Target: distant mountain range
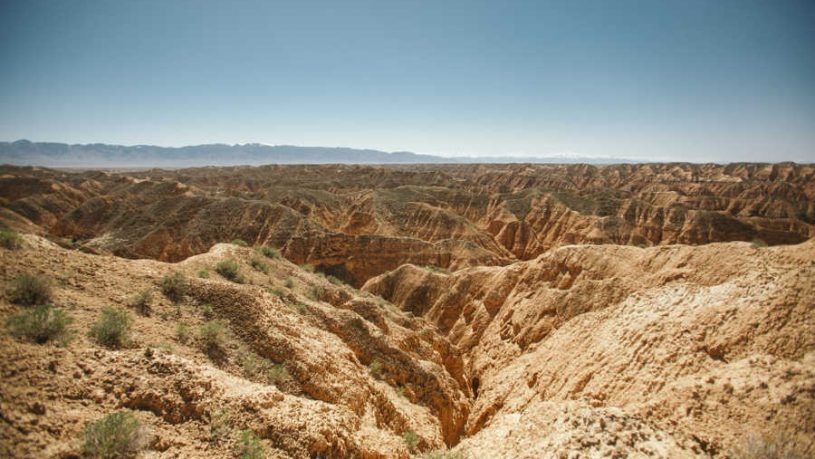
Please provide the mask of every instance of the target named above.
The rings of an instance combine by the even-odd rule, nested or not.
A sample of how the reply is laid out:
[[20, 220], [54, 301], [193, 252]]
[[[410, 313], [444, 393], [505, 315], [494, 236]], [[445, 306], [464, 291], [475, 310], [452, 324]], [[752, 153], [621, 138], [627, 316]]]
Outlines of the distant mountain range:
[[637, 161], [615, 158], [600, 158], [559, 156], [553, 157], [447, 157], [406, 152], [388, 152], [366, 149], [311, 147], [283, 145], [244, 144], [240, 145], [210, 144], [180, 147], [164, 147], [148, 145], [127, 146], [103, 144], [68, 144], [20, 140], [13, 142], [0, 142], [0, 164], [29, 165], [57, 167], [179, 167], [277, 164], [374, 164], [469, 163], [590, 163], [595, 164], [632, 163]]

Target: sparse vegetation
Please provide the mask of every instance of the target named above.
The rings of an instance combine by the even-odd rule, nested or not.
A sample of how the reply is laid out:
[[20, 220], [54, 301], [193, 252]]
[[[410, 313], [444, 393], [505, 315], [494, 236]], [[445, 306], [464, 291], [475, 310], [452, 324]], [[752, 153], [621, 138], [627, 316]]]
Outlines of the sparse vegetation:
[[212, 305], [208, 303], [204, 303], [201, 308], [202, 314], [206, 319], [212, 319], [214, 316], [214, 311]]
[[313, 273], [315, 272], [315, 268], [313, 265], [309, 264], [302, 264], [298, 266], [303, 270]]
[[220, 262], [216, 265], [215, 270], [216, 272], [228, 280], [239, 283], [242, 283], [243, 281], [242, 277], [239, 271], [239, 265], [235, 260], [231, 259], [227, 259]]
[[180, 343], [184, 344], [189, 341], [190, 335], [189, 326], [185, 322], [181, 321], [176, 324], [176, 331], [175, 329], [176, 338]]
[[162, 291], [167, 298], [174, 302], [178, 302], [182, 301], [188, 290], [188, 282], [185, 275], [180, 272], [176, 271], [165, 276], [162, 282]]
[[303, 314], [307, 313], [308, 312], [308, 308], [307, 307], [304, 303], [300, 302], [295, 302], [297, 303], [292, 304], [292, 306], [298, 313]]
[[332, 275], [325, 276], [329, 282], [335, 285], [342, 286], [346, 284], [340, 279]]
[[131, 302], [131, 306], [140, 314], [145, 316], [149, 316], [153, 299], [152, 292], [148, 289], [146, 289], [141, 291], [135, 295]]
[[236, 245], [242, 247], [248, 247], [248, 243], [245, 241], [241, 239], [235, 239], [231, 241], [231, 244]]
[[72, 322], [72, 318], [65, 312], [47, 303], [22, 312], [11, 317], [5, 323], [12, 336], [40, 344], [55, 340], [61, 344], [66, 344], [71, 339], [68, 327]]
[[199, 328], [199, 337], [201, 345], [206, 352], [214, 352], [223, 350], [225, 342], [225, 322], [218, 320], [213, 320], [207, 322]]
[[106, 307], [102, 309], [100, 318], [91, 328], [88, 335], [95, 340], [98, 344], [108, 347], [115, 348], [119, 348], [128, 344], [130, 328], [133, 321], [131, 314], [125, 309], [110, 307]]
[[21, 273], [15, 279], [11, 290], [9, 296], [10, 301], [18, 304], [31, 306], [45, 304], [51, 302], [52, 294], [51, 282], [47, 277], [26, 273]]
[[228, 411], [220, 410], [212, 413], [210, 417], [209, 427], [210, 433], [210, 441], [215, 442], [220, 442], [229, 437], [232, 431], [232, 418]]
[[759, 238], [756, 238], [751, 241], [752, 246], [756, 248], [764, 248], [768, 246], [768, 244], [763, 240]]
[[16, 250], [22, 246], [22, 238], [15, 232], [8, 230], [0, 230], [0, 246], [1, 246], [9, 250]]
[[418, 444], [418, 440], [419, 440], [418, 436], [415, 432], [411, 431], [406, 431], [403, 435], [403, 439], [408, 448], [412, 452], [414, 452]]
[[270, 269], [269, 265], [261, 259], [257, 257], [253, 257], [250, 261], [250, 265], [255, 269], [265, 274], [268, 274]]
[[202, 279], [208, 279], [209, 277], [209, 272], [206, 270], [200, 270], [199, 272], [198, 270], [197, 276]]
[[381, 375], [384, 368], [382, 361], [376, 358], [367, 366], [370, 372], [374, 377], [379, 378]]
[[259, 437], [253, 432], [249, 430], [244, 430], [240, 432], [236, 453], [236, 456], [241, 459], [264, 459], [266, 454], [266, 449]]
[[309, 298], [315, 301], [319, 301], [324, 293], [324, 289], [322, 286], [316, 285], [312, 285], [309, 291]]
[[257, 246], [256, 249], [259, 253], [268, 258], [272, 259], [276, 259], [280, 257], [280, 253], [277, 249], [267, 246]]
[[265, 358], [259, 357], [252, 353], [246, 353], [242, 361], [243, 374], [249, 378], [263, 381], [268, 384], [278, 384], [292, 378], [284, 364], [275, 363]]
[[293, 288], [294, 284], [293, 280], [291, 278], [287, 278], [285, 282], [284, 283], [284, 287], [288, 288], [289, 289]]
[[82, 454], [87, 457], [102, 459], [134, 458], [138, 452], [146, 446], [146, 434], [139, 422], [130, 411], [124, 410], [112, 413], [95, 422], [88, 425], [85, 429], [83, 435]]
[[283, 295], [283, 291], [279, 290], [281, 289], [273, 288], [267, 288], [267, 292], [273, 295], [278, 297], [282, 297]]

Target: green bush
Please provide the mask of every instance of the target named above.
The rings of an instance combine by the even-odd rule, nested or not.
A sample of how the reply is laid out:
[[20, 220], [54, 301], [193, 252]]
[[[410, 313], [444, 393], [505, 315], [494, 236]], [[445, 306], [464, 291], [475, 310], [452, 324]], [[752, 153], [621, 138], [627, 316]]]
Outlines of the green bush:
[[217, 411], [212, 413], [210, 417], [209, 427], [210, 431], [210, 441], [215, 442], [220, 442], [228, 438], [232, 430], [232, 416], [226, 411]]
[[207, 303], [202, 306], [202, 314], [206, 319], [210, 319], [214, 317], [214, 311], [212, 305], [208, 303]]
[[264, 459], [266, 455], [266, 449], [259, 437], [253, 432], [249, 430], [244, 430], [240, 432], [239, 441], [237, 446], [236, 455], [241, 459]]
[[319, 301], [324, 293], [324, 289], [322, 286], [316, 285], [312, 285], [309, 291], [309, 298], [315, 301]]
[[258, 252], [267, 257], [272, 259], [276, 259], [280, 257], [280, 252], [276, 249], [271, 247], [265, 246], [259, 246], [255, 248]]
[[225, 278], [234, 282], [242, 283], [242, 276], [240, 275], [238, 263], [235, 260], [230, 259], [219, 262], [215, 267], [215, 271]]
[[284, 364], [280, 364], [274, 363], [268, 359], [259, 357], [252, 353], [246, 353], [242, 361], [243, 374], [248, 378], [257, 380], [261, 380], [269, 384], [277, 384], [291, 379], [291, 376]]
[[768, 246], [768, 244], [763, 240], [758, 238], [751, 240], [751, 244], [756, 248], [763, 248]]
[[303, 270], [313, 273], [315, 272], [315, 268], [313, 265], [309, 264], [302, 264], [298, 266]]
[[6, 322], [7, 327], [12, 335], [35, 343], [42, 344], [52, 340], [57, 340], [62, 344], [67, 344], [71, 337], [67, 327], [74, 321], [67, 313], [49, 304], [43, 304], [10, 317]]
[[412, 431], [406, 431], [403, 435], [403, 439], [408, 448], [411, 452], [415, 451], [419, 439], [417, 434]]
[[342, 286], [346, 284], [340, 279], [332, 275], [329, 275], [326, 277], [329, 282], [335, 285]]
[[273, 295], [278, 297], [282, 297], [283, 295], [283, 291], [279, 290], [281, 289], [273, 288], [267, 288], [267, 292]]
[[201, 326], [199, 330], [199, 338], [204, 349], [209, 352], [221, 350], [223, 349], [225, 341], [225, 325], [223, 321], [217, 320], [212, 320]]
[[384, 369], [384, 365], [381, 360], [377, 358], [372, 361], [368, 366], [370, 373], [375, 377], [380, 377]]
[[0, 246], [1, 246], [9, 250], [16, 250], [22, 246], [22, 238], [15, 232], [8, 230], [0, 230]]
[[10, 295], [11, 302], [23, 305], [37, 305], [50, 303], [52, 295], [51, 283], [49, 279], [43, 276], [34, 275], [26, 273], [21, 273], [15, 278]]
[[146, 436], [139, 422], [130, 411], [125, 410], [112, 413], [89, 425], [84, 429], [82, 449], [83, 455], [87, 457], [102, 459], [134, 458], [138, 452], [146, 446]]
[[284, 283], [284, 287], [288, 288], [289, 289], [293, 288], [294, 284], [293, 280], [291, 278], [287, 278], [285, 282]]
[[153, 302], [152, 292], [148, 289], [146, 289], [136, 294], [131, 302], [131, 306], [139, 313], [146, 316], [150, 314], [151, 310], [152, 300]]
[[182, 301], [188, 290], [189, 285], [185, 275], [180, 272], [176, 271], [171, 274], [165, 275], [162, 282], [162, 291], [167, 298], [174, 302], [178, 302]]
[[188, 325], [182, 321], [176, 324], [176, 338], [180, 343], [184, 344], [189, 341], [190, 333]]
[[273, 364], [271, 368], [266, 371], [266, 379], [269, 384], [277, 384], [291, 379], [291, 376], [285, 365], [281, 363], [282, 364]]
[[250, 265], [255, 269], [266, 274], [268, 274], [270, 269], [269, 265], [259, 258], [255, 257], [253, 257], [250, 261]]
[[89, 336], [95, 340], [98, 344], [108, 347], [115, 348], [121, 347], [127, 344], [129, 337], [130, 328], [133, 321], [131, 314], [126, 310], [120, 308], [106, 307], [102, 309], [101, 316], [97, 322], [90, 329]]
[[202, 270], [197, 273], [198, 278], [207, 279], [209, 278], [209, 272], [206, 270]]
[[246, 247], [248, 246], [247, 242], [241, 239], [235, 239], [230, 242], [234, 245], [236, 245], [242, 247]]

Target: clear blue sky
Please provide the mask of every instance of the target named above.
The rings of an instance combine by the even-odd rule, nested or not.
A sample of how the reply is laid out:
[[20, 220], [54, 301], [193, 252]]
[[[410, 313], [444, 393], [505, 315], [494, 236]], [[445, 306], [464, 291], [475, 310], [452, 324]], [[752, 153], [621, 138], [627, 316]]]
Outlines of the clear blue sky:
[[426, 1], [74, 1], [0, 0], [0, 140], [17, 140], [177, 145], [219, 142], [361, 147], [453, 155], [545, 155], [559, 153], [661, 160], [772, 161], [815, 161], [815, 1], [770, 0]]

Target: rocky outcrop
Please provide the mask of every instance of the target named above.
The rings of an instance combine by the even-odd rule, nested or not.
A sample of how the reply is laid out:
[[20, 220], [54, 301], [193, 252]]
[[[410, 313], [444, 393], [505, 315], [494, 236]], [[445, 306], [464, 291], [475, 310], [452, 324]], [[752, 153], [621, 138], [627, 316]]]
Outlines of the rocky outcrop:
[[812, 165], [776, 164], [691, 165], [685, 164], [597, 165], [534, 165], [284, 166], [200, 168], [171, 171], [153, 170], [113, 174], [94, 172], [69, 173], [33, 168], [2, 167], [0, 180], [1, 222], [13, 228], [58, 237], [92, 251], [128, 257], [176, 261], [207, 251], [212, 245], [237, 238], [278, 247], [292, 262], [309, 264], [355, 285], [406, 263], [452, 269], [484, 265], [497, 266], [532, 259], [549, 250], [569, 244], [618, 244], [642, 246], [760, 240], [769, 245], [801, 243], [815, 235], [815, 169]]
[[[716, 244], [703, 247], [673, 246], [645, 249], [617, 246], [574, 246], [557, 249], [533, 260], [504, 267], [478, 267], [444, 275], [409, 265], [368, 281], [364, 288], [436, 323], [464, 355], [465, 369], [477, 394], [466, 428], [468, 438], [460, 448], [508, 458], [522, 453], [538, 455], [552, 448], [570, 450], [622, 442], [638, 451], [640, 442], [626, 443], [624, 432], [593, 433], [597, 421], [612, 425], [607, 407], [622, 409], [618, 416], [632, 416], [658, 438], [669, 438], [660, 447], [681, 448], [686, 452], [652, 449], [651, 456], [723, 455], [750, 433], [791, 429], [804, 438], [811, 437], [815, 410], [815, 337], [815, 312], [810, 301], [815, 290], [815, 239], [797, 246], [759, 249], [744, 243]], [[563, 433], [560, 423], [575, 422], [574, 429]], [[520, 437], [513, 443], [495, 442], [508, 435]], [[556, 424], [545, 428], [546, 435], [539, 437], [539, 428], [550, 422]], [[575, 444], [574, 435], [587, 436]], [[553, 409], [562, 413], [551, 420]]]

